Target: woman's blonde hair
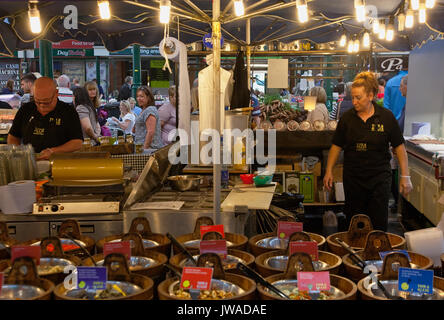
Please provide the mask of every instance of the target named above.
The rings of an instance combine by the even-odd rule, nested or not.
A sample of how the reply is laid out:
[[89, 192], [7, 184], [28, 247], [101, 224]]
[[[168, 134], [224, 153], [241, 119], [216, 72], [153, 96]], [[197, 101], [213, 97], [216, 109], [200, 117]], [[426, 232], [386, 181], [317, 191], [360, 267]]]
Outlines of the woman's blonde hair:
[[97, 84], [93, 81], [87, 81], [84, 86], [87, 91], [92, 88], [94, 88], [96, 91], [96, 95], [94, 99], [92, 101], [94, 108], [96, 109], [100, 107], [99, 90]]
[[[129, 101], [125, 100], [122, 100], [120, 103], [121, 108], [123, 106], [126, 111], [126, 113], [132, 113], [132, 109], [130, 104]], [[125, 116], [124, 115], [121, 111], [121, 117]]]
[[327, 101], [327, 96], [326, 92], [324, 88], [319, 86], [316, 86], [311, 89], [310, 90], [309, 95], [311, 96], [315, 96], [316, 98], [316, 103], [324, 103], [324, 105]]
[[133, 97], [129, 97], [127, 101], [128, 101], [131, 106], [132, 104], [132, 110], [136, 105], [137, 103], [135, 98]]
[[373, 93], [375, 99], [377, 95], [379, 90], [379, 84], [376, 77], [374, 73], [370, 72], [360, 72], [355, 78], [352, 85], [352, 88], [363, 87], [364, 87], [365, 90], [367, 94]]

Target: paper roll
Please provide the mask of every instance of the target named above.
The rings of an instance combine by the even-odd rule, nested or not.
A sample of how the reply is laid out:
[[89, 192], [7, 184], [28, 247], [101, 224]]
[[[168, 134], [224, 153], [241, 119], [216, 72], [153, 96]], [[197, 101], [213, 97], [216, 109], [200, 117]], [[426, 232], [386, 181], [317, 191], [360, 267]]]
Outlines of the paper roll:
[[58, 181], [87, 180], [119, 180], [123, 179], [123, 159], [105, 159], [57, 159], [53, 161], [51, 171], [53, 180]]
[[408, 247], [409, 251], [421, 254], [430, 258], [434, 261], [434, 266], [437, 267], [441, 264], [440, 260], [440, 256], [444, 251], [444, 238], [443, 234], [441, 230], [437, 228], [428, 228], [407, 232], [404, 234]]
[[191, 135], [191, 96], [188, 71], [187, 50], [185, 44], [174, 38], [168, 37], [160, 42], [159, 47], [160, 54], [164, 57], [179, 63], [179, 73], [178, 96], [179, 121], [178, 128], [184, 130], [188, 135], [188, 141], [183, 141], [185, 137], [181, 137], [181, 144], [189, 144], [189, 138]]
[[32, 212], [33, 204], [36, 200], [35, 182], [31, 180], [25, 180], [23, 181], [19, 181], [13, 182], [7, 185], [0, 187], [0, 207], [1, 211], [5, 214], [13, 214], [30, 213]]

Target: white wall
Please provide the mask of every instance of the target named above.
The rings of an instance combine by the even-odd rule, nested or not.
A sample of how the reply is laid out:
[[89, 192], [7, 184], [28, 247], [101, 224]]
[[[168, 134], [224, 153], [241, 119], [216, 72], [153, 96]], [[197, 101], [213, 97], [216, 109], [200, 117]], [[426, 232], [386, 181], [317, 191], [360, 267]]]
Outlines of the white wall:
[[406, 109], [406, 114], [404, 135], [409, 136], [411, 135], [412, 122], [431, 122], [431, 132], [436, 138], [444, 137], [444, 54], [444, 40], [431, 41], [419, 48], [414, 49], [410, 54], [409, 61], [409, 70]]

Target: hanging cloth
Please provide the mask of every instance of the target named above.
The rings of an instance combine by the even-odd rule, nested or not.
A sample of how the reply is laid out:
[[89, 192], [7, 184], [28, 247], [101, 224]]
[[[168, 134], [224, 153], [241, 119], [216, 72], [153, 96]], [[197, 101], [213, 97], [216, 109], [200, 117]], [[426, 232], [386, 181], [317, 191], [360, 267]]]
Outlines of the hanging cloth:
[[244, 55], [243, 51], [239, 51], [236, 60], [233, 79], [234, 79], [233, 93], [231, 99], [231, 109], [249, 107], [250, 101], [250, 92], [248, 88], [248, 81], [249, 77], [248, 76], [247, 71], [244, 60]]

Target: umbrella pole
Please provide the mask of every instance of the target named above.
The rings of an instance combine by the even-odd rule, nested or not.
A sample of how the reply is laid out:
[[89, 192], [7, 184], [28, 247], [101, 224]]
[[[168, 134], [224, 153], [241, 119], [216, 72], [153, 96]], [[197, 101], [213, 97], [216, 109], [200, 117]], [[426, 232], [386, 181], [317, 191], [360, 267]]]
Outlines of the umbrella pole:
[[247, 72], [247, 77], [248, 89], [251, 89], [251, 78], [250, 74], [251, 70], [251, 59], [250, 61], [251, 55], [251, 45], [250, 47], [251, 39], [251, 26], [250, 21], [251, 23], [250, 18], [246, 20], [246, 36], [247, 48], [246, 52]]
[[[213, 57], [213, 94], [214, 92], [213, 101], [213, 105], [215, 109], [215, 130], [220, 134], [223, 130], [220, 125], [221, 119], [224, 115], [224, 109], [220, 109], [220, 49], [221, 31], [219, 19], [220, 15], [220, 0], [213, 0], [213, 5], [212, 12], [213, 10], [212, 31]], [[220, 205], [221, 177], [221, 166], [220, 162], [215, 161], [217, 158], [213, 147], [213, 193], [213, 200], [214, 204], [213, 221], [219, 221], [221, 208]], [[213, 146], [217, 145], [213, 140]]]

